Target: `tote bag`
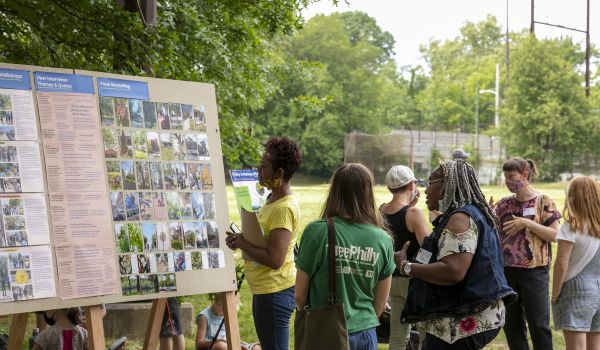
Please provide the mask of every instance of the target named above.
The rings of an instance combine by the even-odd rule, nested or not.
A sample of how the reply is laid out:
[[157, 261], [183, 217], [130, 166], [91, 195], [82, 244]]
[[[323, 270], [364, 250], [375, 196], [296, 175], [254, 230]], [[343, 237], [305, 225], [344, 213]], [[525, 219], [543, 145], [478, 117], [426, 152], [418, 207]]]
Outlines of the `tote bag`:
[[335, 232], [335, 228], [332, 219], [328, 217], [327, 221], [328, 229], [328, 254], [327, 258], [328, 270], [329, 289], [328, 304], [324, 306], [312, 308], [308, 305], [301, 310], [297, 310], [294, 322], [294, 330], [295, 334], [294, 345], [295, 350], [349, 350], [348, 334], [346, 325], [346, 321], [343, 304], [338, 302], [336, 291], [335, 254], [335, 245], [336, 241]]

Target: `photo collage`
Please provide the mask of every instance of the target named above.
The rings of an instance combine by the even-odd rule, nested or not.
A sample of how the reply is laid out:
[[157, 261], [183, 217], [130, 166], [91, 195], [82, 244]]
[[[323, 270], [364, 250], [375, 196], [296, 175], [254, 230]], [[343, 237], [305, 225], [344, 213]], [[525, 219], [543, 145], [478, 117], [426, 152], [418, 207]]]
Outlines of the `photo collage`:
[[11, 96], [7, 94], [0, 94], [0, 141], [13, 141], [16, 139], [15, 134], [15, 130], [13, 112], [12, 105]]
[[29, 245], [27, 232], [25, 212], [22, 198], [0, 198], [0, 247], [20, 247]]
[[34, 298], [31, 267], [31, 259], [28, 253], [14, 252], [16, 253], [0, 254], [0, 302], [6, 302], [28, 300]]
[[[13, 145], [4, 145], [0, 145], [0, 193], [15, 193], [22, 192], [22, 186], [20, 176], [19, 166], [17, 152], [17, 147]], [[0, 97], [4, 95], [0, 95]]]
[[124, 296], [176, 291], [176, 272], [225, 267], [224, 256], [219, 244], [219, 234], [216, 219], [216, 207], [206, 125], [205, 110], [203, 106], [196, 108], [192, 105], [173, 103], [162, 103], [124, 98], [100, 97], [100, 110], [107, 178], [117, 247], [122, 290]]

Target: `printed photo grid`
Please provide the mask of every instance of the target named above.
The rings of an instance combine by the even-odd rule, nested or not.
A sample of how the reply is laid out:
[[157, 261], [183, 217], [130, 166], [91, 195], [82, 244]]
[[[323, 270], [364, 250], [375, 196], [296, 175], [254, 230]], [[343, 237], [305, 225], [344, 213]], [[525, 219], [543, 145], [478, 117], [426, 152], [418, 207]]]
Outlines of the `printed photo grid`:
[[176, 291], [176, 272], [225, 268], [224, 252], [220, 249], [212, 171], [206, 126], [205, 108], [201, 105], [197, 108], [188, 104], [156, 102], [124, 98], [100, 97], [100, 110], [107, 178], [117, 247], [122, 290], [124, 296], [149, 294]]

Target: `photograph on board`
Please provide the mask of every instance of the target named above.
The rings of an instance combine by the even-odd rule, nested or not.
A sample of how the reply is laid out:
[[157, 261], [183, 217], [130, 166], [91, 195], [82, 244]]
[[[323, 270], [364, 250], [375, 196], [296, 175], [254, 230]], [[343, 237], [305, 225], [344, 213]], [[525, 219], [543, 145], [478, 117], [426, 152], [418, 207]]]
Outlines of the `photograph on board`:
[[115, 113], [114, 98], [110, 97], [104, 97], [99, 97], [99, 102], [101, 121], [101, 126], [115, 126]]
[[138, 128], [144, 128], [144, 118], [142, 110], [142, 101], [140, 100], [134, 99], [130, 99], [128, 100], [129, 104], [130, 118], [131, 123], [131, 127]]
[[122, 176], [121, 167], [120, 161], [114, 160], [106, 160], [107, 175], [107, 179], [109, 190], [114, 191], [123, 190]]
[[135, 161], [135, 174], [137, 186], [137, 190], [151, 190], [151, 178], [149, 164], [146, 162]]
[[156, 103], [149, 101], [143, 101], [143, 102], [144, 127], [147, 129], [156, 129], [157, 125]]
[[129, 111], [128, 100], [123, 98], [115, 98], [114, 101], [116, 120], [117, 118], [117, 125], [120, 127], [130, 127]]
[[103, 128], [102, 130], [102, 134], [104, 146], [104, 154], [105, 158], [119, 158], [119, 132], [117, 129]]
[[127, 216], [127, 221], [140, 221], [139, 210], [139, 196], [138, 192], [126, 192], [124, 199]]
[[153, 192], [153, 216], [152, 220], [168, 220], [168, 209], [166, 201], [166, 195], [162, 192]]
[[169, 228], [171, 245], [171, 249], [176, 250], [182, 250], [183, 248], [183, 236], [182, 227], [180, 223], [178, 222], [170, 222], [169, 224]]
[[112, 217], [113, 221], [126, 221], [126, 210], [124, 202], [124, 192], [110, 192], [110, 197], [112, 213]]
[[160, 129], [164, 130], [168, 130], [172, 128], [170, 127], [169, 114], [169, 107], [168, 103], [157, 103], [157, 112], [158, 122]]
[[131, 255], [129, 254], [120, 254], [118, 257], [119, 266], [119, 270], [121, 275], [128, 275], [132, 273], [132, 268]]

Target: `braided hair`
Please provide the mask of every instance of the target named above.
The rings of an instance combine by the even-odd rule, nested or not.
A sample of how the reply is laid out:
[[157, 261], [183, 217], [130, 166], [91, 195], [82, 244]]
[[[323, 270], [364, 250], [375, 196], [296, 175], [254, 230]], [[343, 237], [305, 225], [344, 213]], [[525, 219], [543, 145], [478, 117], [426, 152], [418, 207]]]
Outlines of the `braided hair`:
[[456, 159], [445, 162], [440, 162], [439, 168], [443, 171], [444, 180], [443, 185], [443, 198], [441, 203], [445, 213], [469, 204], [473, 205], [481, 210], [489, 224], [496, 228], [497, 224], [497, 219], [491, 208], [486, 201], [478, 182], [474, 168], [463, 159]]

